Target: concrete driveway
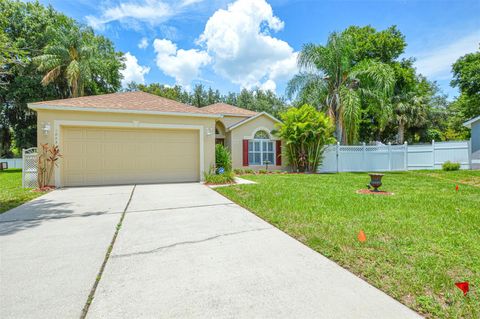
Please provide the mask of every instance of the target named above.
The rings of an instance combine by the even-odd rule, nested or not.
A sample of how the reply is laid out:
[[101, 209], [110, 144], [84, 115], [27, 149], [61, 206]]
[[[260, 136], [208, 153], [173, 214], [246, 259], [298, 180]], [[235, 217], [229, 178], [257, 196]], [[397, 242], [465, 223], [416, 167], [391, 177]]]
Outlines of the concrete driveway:
[[417, 314], [365, 282], [214, 191], [198, 183], [61, 189], [12, 210], [0, 216], [1, 281], [0, 286], [0, 318], [77, 318], [81, 316], [121, 217], [126, 212], [112, 251], [107, 261], [86, 316], [90, 318], [382, 318], [419, 318]]

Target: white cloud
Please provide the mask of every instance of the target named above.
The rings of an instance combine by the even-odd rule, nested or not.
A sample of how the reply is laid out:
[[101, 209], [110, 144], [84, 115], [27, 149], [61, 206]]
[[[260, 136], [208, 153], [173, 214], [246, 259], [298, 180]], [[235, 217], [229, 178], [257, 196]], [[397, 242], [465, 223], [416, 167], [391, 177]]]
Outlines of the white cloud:
[[272, 89], [276, 87], [276, 81], [290, 77], [297, 72], [296, 59], [297, 54], [287, 42], [271, 36], [270, 32], [280, 31], [284, 27], [284, 23], [274, 15], [271, 6], [264, 0], [238, 0], [228, 6], [226, 10], [222, 9], [216, 11], [209, 19], [202, 34], [197, 42], [205, 46], [208, 52], [214, 59], [213, 67], [218, 74], [243, 87], [248, 88], [259, 86]]
[[203, 0], [185, 0], [180, 2], [176, 1], [160, 0], [145, 0], [139, 1], [132, 0], [129, 2], [120, 2], [112, 6], [104, 8], [100, 16], [94, 16], [90, 15], [86, 17], [87, 23], [95, 29], [103, 29], [105, 25], [111, 22], [116, 21], [138, 27], [138, 22], [148, 23], [152, 25], [158, 25], [183, 12], [188, 7]]
[[199, 77], [200, 69], [204, 66], [208, 65], [211, 61], [211, 59], [207, 52], [195, 49], [183, 50], [185, 49], [177, 49], [176, 44], [166, 39], [154, 39], [153, 46], [156, 53], [156, 63], [159, 69], [169, 76], [174, 77], [177, 83], [188, 88], [191, 82]]
[[144, 76], [149, 73], [150, 69], [149, 67], [139, 65], [136, 57], [129, 52], [125, 53], [125, 62], [126, 68], [123, 70], [121, 72], [124, 78], [122, 80], [122, 86], [125, 87], [128, 83], [133, 82], [144, 84], [145, 82]]
[[478, 46], [480, 41], [480, 32], [475, 32], [458, 39], [454, 42], [434, 48], [429, 48], [429, 51], [414, 54], [418, 60], [414, 63], [418, 71], [425, 76], [430, 77], [436, 80], [445, 80], [451, 78], [451, 66], [458, 58], [468, 53], [478, 50]]
[[140, 49], [144, 49], [148, 47], [149, 43], [148, 44], [148, 39], [145, 37], [143, 37], [140, 41], [138, 45], [138, 46]]
[[269, 91], [275, 92], [276, 90], [276, 83], [272, 80], [268, 79], [268, 80], [261, 84], [259, 87], [262, 90], [267, 91], [271, 90]]

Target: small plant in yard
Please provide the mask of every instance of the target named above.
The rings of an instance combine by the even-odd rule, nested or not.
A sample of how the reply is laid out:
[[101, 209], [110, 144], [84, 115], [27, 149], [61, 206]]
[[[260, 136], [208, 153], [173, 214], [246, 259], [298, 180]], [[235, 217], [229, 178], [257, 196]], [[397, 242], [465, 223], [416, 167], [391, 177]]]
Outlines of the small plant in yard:
[[442, 164], [442, 169], [445, 171], [456, 171], [460, 169], [460, 163], [453, 162], [449, 161], [447, 161]]
[[37, 180], [39, 189], [44, 189], [49, 186], [50, 181], [55, 167], [58, 166], [57, 162], [62, 156], [60, 153], [59, 147], [56, 145], [49, 146], [47, 142], [47, 144], [41, 144], [40, 151], [38, 155], [37, 164]]
[[324, 151], [326, 146], [335, 141], [332, 136], [334, 128], [330, 119], [325, 115], [317, 110], [312, 106], [306, 104], [298, 108], [292, 107], [280, 115], [282, 122], [276, 125], [277, 129], [274, 134], [281, 138], [285, 143], [284, 152], [285, 157], [288, 163], [292, 168], [294, 172], [316, 172], [317, 168], [321, 163]]
[[233, 170], [232, 172], [232, 162], [230, 153], [227, 148], [220, 144], [217, 144], [216, 147], [215, 157], [216, 155], [215, 167], [212, 166], [208, 172], [204, 172], [204, 179], [206, 184], [229, 184], [235, 182], [235, 175]]
[[249, 168], [248, 168], [244, 170], [245, 174], [255, 174], [255, 171], [253, 169]]
[[219, 184], [229, 184], [234, 183], [235, 179], [235, 174], [231, 171], [227, 171], [221, 174], [216, 174], [214, 168], [212, 167], [209, 172], [204, 172], [204, 179], [206, 184], [214, 184], [212, 185]]
[[224, 173], [225, 172], [230, 172], [232, 169], [232, 164], [231, 155], [227, 148], [221, 144], [217, 144], [215, 148], [215, 161], [217, 170], [221, 168], [223, 168]]
[[245, 174], [245, 170], [241, 169], [235, 169], [233, 170], [236, 175], [241, 175]]
[[265, 169], [261, 169], [257, 172], [260, 174], [268, 174], [268, 171]]

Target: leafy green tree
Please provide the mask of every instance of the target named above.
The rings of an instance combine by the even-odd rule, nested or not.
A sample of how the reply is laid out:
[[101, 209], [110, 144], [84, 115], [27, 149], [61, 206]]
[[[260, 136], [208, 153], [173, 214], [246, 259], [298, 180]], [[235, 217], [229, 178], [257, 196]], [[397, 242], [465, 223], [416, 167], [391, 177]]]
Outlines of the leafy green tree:
[[372, 59], [389, 64], [397, 59], [403, 53], [406, 46], [405, 37], [397, 28], [396, 26], [392, 26], [382, 31], [378, 31], [369, 25], [363, 27], [355, 26], [351, 26], [342, 32], [342, 35], [349, 36], [352, 42], [352, 51], [354, 64], [365, 60]]
[[[460, 91], [460, 95], [456, 101], [451, 105], [451, 111], [455, 111], [458, 122], [465, 121], [476, 116], [480, 115], [480, 51], [479, 51], [465, 55], [459, 59], [452, 65], [453, 79], [450, 84], [454, 87], [458, 87]], [[460, 126], [456, 129], [462, 130]]]
[[256, 88], [252, 90], [242, 89], [240, 93], [237, 97], [233, 104], [240, 107], [258, 112], [266, 112], [274, 116], [279, 116], [279, 113], [286, 109], [287, 105], [286, 101], [282, 98], [277, 96], [274, 92], [270, 91], [266, 91]]
[[[20, 64], [17, 59], [3, 60], [1, 67], [2, 72], [1, 81], [5, 84], [0, 86], [0, 120], [2, 133], [0, 137], [0, 144], [5, 145], [10, 144], [20, 149], [36, 146], [36, 114], [27, 108], [27, 103], [45, 100], [64, 98], [70, 96], [70, 89], [66, 80], [59, 79], [46, 86], [40, 85], [45, 73], [38, 71], [38, 65], [33, 62], [37, 56], [45, 54], [44, 50], [60, 43], [57, 34], [66, 35], [81, 28], [79, 24], [72, 19], [54, 10], [51, 6], [45, 7], [37, 1], [31, 2], [24, 2], [12, 0], [0, 0], [0, 28], [9, 48], [22, 51], [23, 58]], [[82, 29], [82, 40], [93, 48], [90, 67], [91, 77], [84, 85], [84, 94], [98, 94], [117, 91], [120, 87], [121, 75], [119, 71], [123, 66], [121, 59], [122, 54], [114, 49], [113, 45], [108, 39], [94, 34], [92, 30]], [[46, 32], [52, 29], [56, 32]], [[10, 53], [10, 58], [16, 57]]]
[[[385, 102], [392, 92], [395, 80], [392, 68], [386, 64], [375, 60], [365, 60], [355, 63], [351, 36], [332, 33], [325, 46], [310, 44], [304, 45], [298, 59], [298, 64], [302, 71], [288, 82], [287, 94], [291, 97], [297, 92], [301, 101], [312, 102], [320, 109], [325, 111], [328, 116], [334, 121], [336, 127], [335, 134], [337, 140], [344, 144], [354, 143], [357, 139], [362, 110], [362, 101], [369, 99], [381, 105], [388, 106]], [[389, 111], [384, 108], [378, 109], [385, 113], [384, 118]]]
[[266, 112], [277, 117], [279, 113], [287, 108], [287, 104], [284, 98], [280, 98], [273, 91], [264, 91], [257, 88], [252, 90], [242, 89], [240, 93], [230, 92], [224, 96], [218, 91], [211, 88], [205, 89], [204, 85], [196, 85], [191, 93], [178, 86], [170, 87], [156, 83], [145, 85], [133, 83], [129, 83], [125, 91], [134, 91], [139, 90], [171, 99], [197, 107], [201, 107], [221, 102], [251, 110], [258, 112]]
[[276, 125], [276, 129], [273, 133], [282, 139], [284, 142], [283, 154], [287, 161], [294, 171], [302, 171], [315, 172], [321, 163], [323, 157], [323, 153], [327, 145], [335, 141], [332, 135], [334, 128], [330, 118], [321, 112], [317, 111], [315, 107], [306, 104], [298, 108], [292, 107], [279, 114], [282, 122]]
[[407, 44], [404, 36], [395, 25], [379, 32], [371, 26], [360, 27], [353, 25], [341, 33], [352, 38], [353, 64], [368, 60], [379, 61], [389, 65], [394, 71], [395, 83], [393, 89], [393, 93], [385, 103], [380, 103], [367, 97], [362, 100], [362, 108], [359, 139], [365, 141], [377, 140], [381, 141], [402, 142], [406, 139], [410, 142], [420, 142], [429, 141], [434, 134], [438, 141], [438, 133], [444, 129], [444, 124], [446, 97], [440, 93], [435, 83], [429, 82], [415, 71], [413, 58], [400, 58], [404, 51]]

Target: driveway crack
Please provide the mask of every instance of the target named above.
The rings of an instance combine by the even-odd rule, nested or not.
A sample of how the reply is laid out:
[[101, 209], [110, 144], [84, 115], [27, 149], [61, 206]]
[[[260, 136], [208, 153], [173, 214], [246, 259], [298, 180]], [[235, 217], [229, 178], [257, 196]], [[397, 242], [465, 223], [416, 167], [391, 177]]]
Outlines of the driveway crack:
[[107, 263], [114, 246], [117, 237], [122, 225], [125, 216], [128, 208], [132, 199], [136, 186], [134, 185], [130, 194], [130, 196], [124, 209], [122, 213], [119, 221], [116, 226], [116, 229], [110, 244], [107, 249], [104, 260], [100, 268], [99, 272], [93, 285], [90, 292], [81, 314], [80, 319], [85, 319], [88, 313], [89, 308], [92, 302], [97, 288], [103, 274], [103, 272]]
[[264, 228], [259, 228], [241, 231], [226, 233], [221, 234], [209, 237], [203, 239], [186, 241], [179, 242], [168, 245], [162, 246], [149, 250], [132, 253], [125, 254], [113, 255], [112, 258], [119, 258], [150, 254], [159, 252], [163, 250], [171, 248], [185, 245], [189, 245], [201, 243], [217, 239], [223, 237], [232, 236], [245, 233], [273, 229], [273, 227], [268, 227]]

